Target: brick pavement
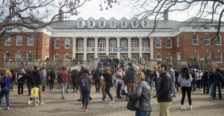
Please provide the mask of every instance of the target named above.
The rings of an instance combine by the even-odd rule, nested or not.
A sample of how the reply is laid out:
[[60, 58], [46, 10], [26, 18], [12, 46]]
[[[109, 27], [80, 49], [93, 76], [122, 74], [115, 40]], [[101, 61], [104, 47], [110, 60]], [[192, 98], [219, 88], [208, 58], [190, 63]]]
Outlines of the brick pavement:
[[[93, 89], [91, 95], [93, 99], [90, 103], [88, 112], [84, 112], [80, 109], [81, 107], [81, 102], [75, 100], [79, 98], [79, 93], [72, 93], [66, 94], [66, 100], [61, 100], [60, 90], [50, 91], [49, 92], [47, 87], [47, 92], [44, 92], [43, 97], [45, 104], [35, 107], [31, 106], [33, 105], [28, 105], [27, 102], [30, 98], [27, 96], [18, 96], [16, 91], [11, 92], [11, 110], [0, 110], [0, 116], [134, 116], [134, 112], [127, 110], [125, 106], [126, 106], [127, 102], [123, 100], [125, 99], [120, 100], [116, 99], [114, 104], [109, 104], [109, 97], [107, 96], [106, 100], [103, 104], [101, 101], [101, 93], [95, 93]], [[207, 95], [202, 94], [202, 91], [196, 91], [198, 92], [193, 92], [192, 96], [193, 110], [187, 110], [188, 106], [187, 98], [185, 101], [185, 106], [186, 110], [180, 110], [180, 102], [181, 96], [180, 92], [177, 92], [177, 98], [174, 98], [171, 108], [171, 116], [224, 116], [224, 100], [213, 100]], [[153, 110], [151, 116], [159, 116], [159, 106], [156, 99], [152, 98], [151, 102]], [[112, 91], [113, 97], [115, 97], [115, 91], [113, 88]], [[5, 97], [3, 100], [3, 109], [5, 105]], [[27, 89], [24, 94], [27, 95]], [[153, 89], [153, 95], [155, 93]]]

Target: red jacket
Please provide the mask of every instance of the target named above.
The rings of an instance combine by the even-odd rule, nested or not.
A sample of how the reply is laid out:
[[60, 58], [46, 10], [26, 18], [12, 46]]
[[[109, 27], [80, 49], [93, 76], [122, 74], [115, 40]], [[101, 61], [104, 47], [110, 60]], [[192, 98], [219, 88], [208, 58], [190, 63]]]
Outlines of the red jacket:
[[69, 80], [69, 74], [65, 69], [63, 72], [63, 70], [59, 72], [58, 75], [58, 83], [67, 83]]

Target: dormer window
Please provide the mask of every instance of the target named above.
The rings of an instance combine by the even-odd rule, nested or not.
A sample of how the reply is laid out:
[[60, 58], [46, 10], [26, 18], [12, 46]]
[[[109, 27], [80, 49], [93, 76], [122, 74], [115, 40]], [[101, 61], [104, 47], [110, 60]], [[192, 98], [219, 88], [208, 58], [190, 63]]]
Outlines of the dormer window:
[[127, 23], [124, 19], [121, 23], [121, 27], [123, 28], [127, 27]]
[[78, 21], [78, 27], [81, 28], [83, 27], [83, 22], [82, 21]]
[[132, 28], [137, 28], [137, 20], [133, 20], [132, 23]]
[[90, 21], [90, 27], [93, 27], [93, 21]]
[[104, 21], [100, 21], [100, 26], [101, 28], [105, 27], [105, 22]]
[[147, 25], [147, 21], [145, 20], [143, 24], [145, 28]]
[[116, 27], [115, 22], [116, 21], [111, 21], [110, 23], [110, 27], [115, 28]]
[[93, 20], [89, 20], [88, 23], [88, 27], [90, 28], [94, 28], [95, 24], [95, 21]]

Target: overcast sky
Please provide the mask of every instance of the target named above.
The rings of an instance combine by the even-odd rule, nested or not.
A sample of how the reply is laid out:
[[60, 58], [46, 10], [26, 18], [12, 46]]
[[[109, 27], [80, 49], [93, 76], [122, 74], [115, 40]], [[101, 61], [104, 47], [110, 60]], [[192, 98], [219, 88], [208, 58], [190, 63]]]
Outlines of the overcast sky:
[[[134, 17], [137, 12], [134, 10], [129, 1], [130, 0], [119, 0], [119, 4], [117, 4], [113, 5], [113, 8], [111, 8], [108, 10], [106, 10], [100, 11], [100, 7], [99, 7], [101, 0], [91, 0], [87, 2], [85, 2], [87, 3], [78, 10], [80, 14], [78, 16], [70, 18], [72, 21], [72, 19], [76, 19], [80, 17], [82, 17], [84, 19], [88, 19], [90, 17], [94, 17], [92, 18], [99, 19], [101, 17], [103, 17], [107, 19], [111, 19], [109, 18], [114, 17], [117, 19], [122, 19], [120, 18], [125, 17], [129, 19], [133, 17]], [[192, 12], [191, 11], [187, 11], [183, 13], [179, 12], [171, 13], [169, 15], [169, 19], [172, 20], [183, 21], [188, 19], [192, 17], [193, 17]]]

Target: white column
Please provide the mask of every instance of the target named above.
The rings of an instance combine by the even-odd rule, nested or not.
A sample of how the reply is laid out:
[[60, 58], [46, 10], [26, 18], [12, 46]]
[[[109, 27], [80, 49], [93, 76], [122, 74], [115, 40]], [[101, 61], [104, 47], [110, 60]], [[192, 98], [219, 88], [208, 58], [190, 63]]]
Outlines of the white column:
[[[117, 37], [117, 48], [121, 47], [120, 46], [120, 37]], [[117, 58], [120, 59], [120, 50], [118, 50], [117, 53]]]
[[128, 58], [131, 59], [131, 37], [128, 37]]
[[154, 58], [153, 45], [153, 39], [155, 38], [149, 38], [150, 40], [150, 59], [153, 60]]
[[84, 39], [84, 47], [83, 60], [86, 61], [87, 61], [87, 37], [82, 38]]
[[139, 37], [139, 58], [142, 58], [142, 37]]
[[106, 56], [109, 56], [109, 37], [107, 37], [106, 40]]
[[76, 38], [71, 39], [73, 40], [73, 45], [72, 58], [75, 59], [76, 59]]
[[95, 39], [95, 51], [94, 58], [98, 58], [98, 38], [97, 37], [93, 38]]

